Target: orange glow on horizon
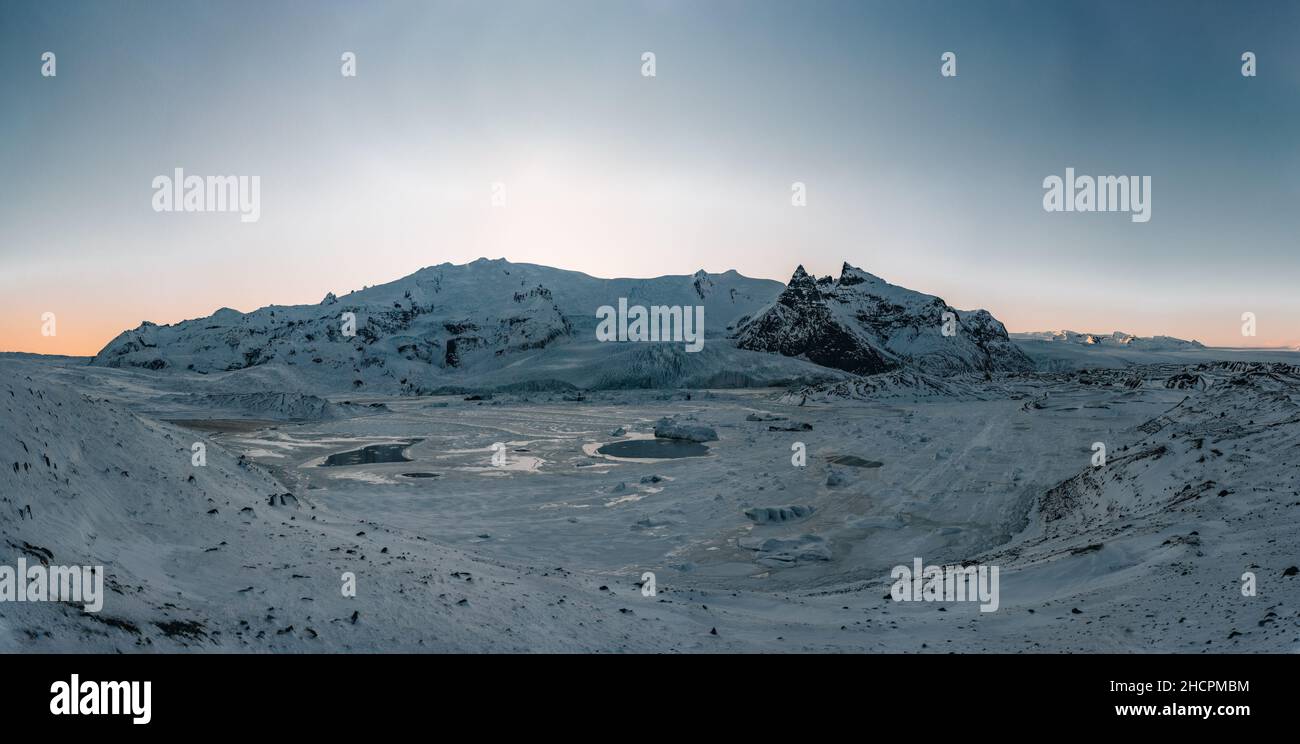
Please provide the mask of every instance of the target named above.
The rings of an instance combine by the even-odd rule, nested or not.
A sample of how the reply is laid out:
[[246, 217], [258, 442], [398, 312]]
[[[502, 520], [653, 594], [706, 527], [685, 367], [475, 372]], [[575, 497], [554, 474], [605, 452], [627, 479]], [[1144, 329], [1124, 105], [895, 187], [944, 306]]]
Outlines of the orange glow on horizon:
[[[233, 268], [228, 272], [213, 271], [204, 287], [186, 287], [166, 292], [149, 292], [143, 287], [111, 304], [102, 303], [94, 294], [112, 282], [59, 281], [56, 292], [27, 285], [0, 291], [0, 352], [21, 352], [52, 355], [93, 356], [121, 332], [138, 327], [145, 319], [162, 325], [208, 316], [222, 306], [247, 312], [271, 304], [309, 304], [318, 301], [329, 290], [341, 295], [364, 286], [359, 280], [352, 286], [333, 283], [325, 275], [300, 276], [290, 285], [274, 272], [263, 273], [255, 284]], [[1106, 334], [1118, 330], [1143, 336], [1164, 335], [1197, 340], [1208, 346], [1243, 348], [1297, 348], [1298, 339], [1268, 333], [1267, 322], [1260, 323], [1261, 336], [1249, 339], [1236, 335], [1238, 323], [1216, 323], [1217, 334], [1203, 333], [1209, 315], [1164, 326], [1159, 319], [1147, 318], [1143, 324], [1119, 322], [1107, 315], [1061, 323], [1059, 309], [1048, 322], [1038, 322], [1015, 311], [1016, 302], [1006, 302], [1013, 307], [999, 312], [998, 303], [983, 303], [1012, 332], [1063, 330]], [[42, 314], [47, 311], [56, 313], [56, 336], [42, 336]], [[380, 283], [399, 278], [375, 276], [364, 284]], [[237, 291], [226, 291], [221, 285], [237, 286]], [[319, 290], [302, 287], [307, 284], [319, 284]], [[1191, 322], [1202, 323], [1200, 330], [1190, 327]], [[945, 297], [958, 308], [962, 303]]]

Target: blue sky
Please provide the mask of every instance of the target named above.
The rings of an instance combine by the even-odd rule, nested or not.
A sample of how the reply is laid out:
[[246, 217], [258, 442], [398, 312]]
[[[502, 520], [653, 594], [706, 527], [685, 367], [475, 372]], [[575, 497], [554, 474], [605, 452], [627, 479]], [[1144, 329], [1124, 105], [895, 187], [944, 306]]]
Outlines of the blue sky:
[[[1172, 334], [1224, 345], [1300, 344], [1300, 216], [1300, 3], [1198, 2], [389, 2], [5, 2], [0, 9], [0, 315], [0, 349], [92, 353], [124, 327], [206, 315], [217, 308], [299, 303], [393, 279], [427, 265], [502, 256], [613, 277], [728, 270], [785, 281], [797, 263], [818, 274], [837, 273], [842, 260], [964, 308], [986, 307], [1014, 330], [1072, 329]], [[150, 181], [179, 167], [190, 173], [261, 176], [261, 220], [247, 225], [231, 215], [154, 213]], [[1068, 168], [1090, 175], [1151, 175], [1152, 221], [1138, 225], [1122, 214], [1057, 214], [1042, 210], [1043, 179]], [[39, 315], [58, 313], [59, 339], [39, 336]], [[1242, 339], [1240, 314], [1256, 312], [1260, 336]], [[957, 78], [939, 76], [941, 53], [958, 54]], [[57, 78], [39, 75], [43, 51], [57, 53]], [[357, 77], [339, 74], [344, 50], [358, 54]], [[1258, 77], [1240, 75], [1242, 51], [1258, 56]], [[791, 182], [807, 184], [807, 207], [790, 205]], [[656, 53], [656, 77], [641, 76], [641, 54]], [[490, 205], [494, 181], [505, 186], [505, 207]]]

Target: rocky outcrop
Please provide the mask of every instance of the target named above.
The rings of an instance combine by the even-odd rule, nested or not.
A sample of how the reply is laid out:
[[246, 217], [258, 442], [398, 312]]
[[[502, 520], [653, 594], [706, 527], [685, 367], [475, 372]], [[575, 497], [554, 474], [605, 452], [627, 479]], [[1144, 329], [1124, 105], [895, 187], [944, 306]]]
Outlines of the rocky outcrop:
[[656, 422], [654, 433], [656, 438], [674, 439], [702, 443], [718, 440], [716, 432], [712, 427], [700, 424], [683, 423], [671, 418], [663, 418]]
[[739, 347], [801, 357], [822, 365], [866, 376], [907, 367], [928, 374], [1019, 371], [1032, 369], [1033, 364], [1009, 338], [1004, 326], [985, 310], [959, 311], [946, 304], [942, 299], [889, 284], [882, 279], [845, 263], [838, 279], [827, 277], [815, 281], [801, 266], [796, 269], [788, 286], [775, 303], [740, 325], [735, 335]]

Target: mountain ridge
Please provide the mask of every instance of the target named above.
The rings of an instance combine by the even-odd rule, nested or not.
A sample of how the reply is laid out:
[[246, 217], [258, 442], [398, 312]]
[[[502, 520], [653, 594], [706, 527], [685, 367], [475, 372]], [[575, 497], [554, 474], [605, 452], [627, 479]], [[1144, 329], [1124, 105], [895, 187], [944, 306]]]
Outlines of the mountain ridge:
[[[957, 311], [936, 297], [893, 285], [845, 262], [839, 280], [813, 278], [799, 266], [789, 284], [746, 277], [735, 270], [642, 278], [601, 279], [570, 270], [482, 257], [470, 263], [430, 265], [398, 279], [339, 296], [329, 292], [314, 305], [269, 305], [246, 313], [223, 307], [209, 316], [166, 325], [145, 322], [118, 335], [91, 360], [92, 365], [227, 376], [230, 392], [247, 387], [325, 391], [363, 390], [380, 393], [425, 394], [442, 389], [518, 389], [735, 387], [828, 382], [907, 367], [929, 374], [1023, 371], [1032, 365], [1007, 337], [1004, 326], [984, 310]], [[648, 306], [703, 306], [706, 344], [702, 353], [691, 355], [675, 344], [599, 343], [595, 333], [597, 308], [617, 302]], [[951, 312], [958, 333], [951, 339], [938, 334], [943, 312]], [[764, 327], [776, 338], [803, 338], [804, 344], [758, 343]]]
[[1143, 337], [1116, 330], [1109, 334], [1080, 332], [1064, 329], [1059, 331], [1016, 332], [1009, 335], [1014, 339], [1076, 344], [1088, 346], [1127, 347], [1153, 350], [1206, 349], [1205, 345], [1196, 340], [1187, 340], [1166, 335]]
[[928, 374], [1016, 372], [1033, 370], [1033, 364], [1010, 339], [1004, 326], [985, 310], [964, 311], [955, 309], [939, 297], [900, 287], [844, 262], [839, 278], [813, 279], [800, 264], [779, 299], [739, 327], [735, 335], [739, 348], [806, 357], [820, 364], [859, 374], [876, 374], [906, 367]]

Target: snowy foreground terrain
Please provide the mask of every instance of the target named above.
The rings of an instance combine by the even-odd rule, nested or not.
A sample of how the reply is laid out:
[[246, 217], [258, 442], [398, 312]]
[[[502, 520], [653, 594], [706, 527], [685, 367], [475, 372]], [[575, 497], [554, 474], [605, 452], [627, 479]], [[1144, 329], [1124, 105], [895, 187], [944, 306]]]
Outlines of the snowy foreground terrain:
[[[794, 402], [779, 390], [595, 393], [578, 402], [547, 393], [465, 401], [458, 396], [356, 399], [315, 420], [277, 423], [275, 404], [250, 412], [263, 421], [238, 427], [220, 419], [193, 428], [166, 423], [207, 414], [145, 373], [13, 358], [1, 361], [0, 530], [7, 562], [48, 552], [57, 564], [104, 564], [110, 583], [103, 611], [94, 615], [65, 604], [0, 605], [0, 644], [7, 650], [237, 650], [758, 651], [762, 650], [1027, 651], [1071, 650], [1276, 651], [1300, 647], [1300, 577], [1284, 575], [1300, 560], [1296, 456], [1300, 443], [1300, 371], [1290, 366], [1237, 363], [1046, 375], [967, 385], [966, 396]], [[972, 560], [1001, 567], [1000, 608], [988, 614], [969, 603], [897, 603], [889, 599], [889, 569], [915, 557], [938, 563]], [[646, 436], [664, 415], [708, 423], [719, 433], [704, 457], [646, 462], [612, 460], [592, 453], [596, 444]], [[408, 462], [319, 467], [326, 456], [372, 444], [409, 442]], [[747, 508], [813, 506], [803, 519], [757, 525]], [[1096, 470], [1089, 462], [1092, 441], [1110, 442], [1111, 462]], [[1246, 570], [1259, 575], [1259, 596], [1242, 597], [1239, 579]], [[656, 573], [657, 596], [645, 598], [637, 586], [646, 570]], [[878, 468], [831, 464], [841, 454], [881, 463]], [[194, 441], [207, 443], [207, 467], [190, 465]], [[807, 444], [807, 467], [789, 463], [794, 441]], [[357, 575], [357, 597], [341, 596], [342, 573]], [[504, 466], [492, 466], [493, 442], [509, 447]], [[810, 424], [810, 431], [772, 431], [788, 423]]]
[[[980, 344], [933, 356], [934, 338], [908, 337], [840, 309], [820, 313], [834, 325], [808, 329], [780, 286], [764, 287], [736, 275], [726, 294], [750, 320], [729, 324], [747, 345], [782, 347], [829, 335], [887, 371], [865, 377], [791, 356], [716, 342], [706, 365], [755, 358], [743, 372], [790, 376], [780, 386], [560, 385], [486, 392], [412, 390], [373, 371], [351, 391], [293, 374], [293, 368], [262, 364], [202, 370], [221, 349], [136, 346], [120, 355], [144, 364], [87, 364], [88, 360], [0, 354], [0, 564], [103, 565], [108, 578], [102, 612], [90, 613], [71, 603], [0, 603], [0, 651], [395, 651], [734, 652], [778, 651], [1027, 652], [1082, 651], [1271, 652], [1300, 650], [1300, 365], [1300, 354], [1188, 348], [1125, 349], [1099, 366], [1041, 339], [1012, 343], [991, 315], [978, 316]], [[891, 569], [917, 559], [936, 565], [972, 563], [1000, 567], [1000, 605], [990, 613], [971, 602], [896, 602], [890, 597]], [[677, 432], [712, 427], [717, 439], [681, 448], [688, 456], [662, 460], [654, 448], [656, 423], [667, 416]], [[865, 281], [846, 269], [846, 278], [795, 293], [803, 305], [858, 292]], [[507, 354], [485, 356], [483, 375], [516, 382]], [[551, 371], [567, 369], [563, 338], [541, 351]], [[578, 354], [644, 354], [626, 344], [615, 352], [575, 339]], [[577, 312], [533, 315], [562, 330]], [[415, 362], [394, 353], [384, 367], [416, 370]], [[1245, 572], [1257, 575], [1257, 596], [1241, 593]], [[352, 363], [337, 349], [314, 351], [321, 359]], [[1106, 445], [1107, 464], [1092, 466], [1096, 441]], [[914, 300], [891, 289], [896, 314]], [[341, 591], [347, 573], [355, 575], [355, 597]], [[654, 573], [654, 596], [641, 591], [645, 573]], [[193, 464], [194, 444], [205, 447], [206, 465]], [[597, 451], [621, 441], [628, 457]], [[277, 355], [294, 345], [262, 343]], [[807, 465], [791, 463], [802, 443]]]

